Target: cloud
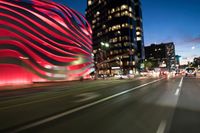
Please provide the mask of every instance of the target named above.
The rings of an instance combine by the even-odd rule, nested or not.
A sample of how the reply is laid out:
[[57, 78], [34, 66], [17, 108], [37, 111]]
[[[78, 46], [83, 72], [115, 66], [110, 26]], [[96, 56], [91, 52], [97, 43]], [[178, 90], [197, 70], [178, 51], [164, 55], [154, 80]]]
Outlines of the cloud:
[[200, 43], [200, 35], [195, 37], [189, 38], [187, 38], [186, 41], [188, 43]]

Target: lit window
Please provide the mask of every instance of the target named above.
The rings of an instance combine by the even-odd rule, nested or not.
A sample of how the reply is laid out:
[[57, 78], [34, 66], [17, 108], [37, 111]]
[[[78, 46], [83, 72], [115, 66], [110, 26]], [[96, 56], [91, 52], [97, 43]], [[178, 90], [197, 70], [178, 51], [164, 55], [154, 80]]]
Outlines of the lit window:
[[112, 42], [114, 43], [118, 41], [118, 38], [116, 37], [114, 38], [113, 38]]
[[136, 32], [136, 35], [141, 35], [141, 32]]
[[100, 32], [98, 33], [97, 34], [98, 37], [102, 35], [102, 32]]
[[101, 14], [100, 13], [98, 10], [96, 14], [97, 16]]
[[92, 0], [88, 0], [88, 6], [92, 5]]
[[129, 13], [129, 17], [133, 18], [133, 14], [131, 13]]
[[120, 14], [123, 16], [129, 16], [129, 12], [127, 11], [125, 11]]
[[121, 29], [121, 25], [115, 25], [114, 28], [114, 30], [118, 30]]
[[143, 39], [141, 37], [136, 37], [138, 38], [135, 40], [140, 41]]
[[96, 20], [93, 20], [92, 22], [93, 24], [96, 23]]
[[132, 7], [129, 7], [129, 11], [132, 12]]
[[111, 15], [109, 16], [108, 17], [109, 20], [113, 18], [112, 17]]
[[121, 10], [128, 9], [128, 6], [126, 5], [122, 5], [121, 8]]
[[121, 37], [119, 37], [119, 41], [121, 41]]
[[128, 36], [124, 36], [123, 38], [122, 36], [122, 40], [128, 40]]
[[140, 27], [136, 27], [136, 30], [141, 30], [141, 28]]
[[114, 7], [111, 11], [111, 13], [114, 13], [115, 11]]
[[124, 44], [125, 48], [127, 46], [129, 46], [129, 44], [130, 43], [126, 42]]
[[127, 11], [125, 11], [125, 15], [127, 15], [128, 17], [129, 13], [128, 11]]
[[127, 23], [123, 24], [122, 25], [123, 29], [125, 27], [129, 27], [129, 24]]

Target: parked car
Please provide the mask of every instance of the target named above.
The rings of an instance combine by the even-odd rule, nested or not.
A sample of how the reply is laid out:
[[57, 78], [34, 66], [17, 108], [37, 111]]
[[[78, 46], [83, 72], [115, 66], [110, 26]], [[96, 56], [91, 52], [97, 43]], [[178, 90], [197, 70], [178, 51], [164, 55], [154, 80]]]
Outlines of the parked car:
[[192, 67], [188, 68], [186, 68], [185, 73], [186, 78], [188, 76], [195, 76], [196, 78], [196, 69]]

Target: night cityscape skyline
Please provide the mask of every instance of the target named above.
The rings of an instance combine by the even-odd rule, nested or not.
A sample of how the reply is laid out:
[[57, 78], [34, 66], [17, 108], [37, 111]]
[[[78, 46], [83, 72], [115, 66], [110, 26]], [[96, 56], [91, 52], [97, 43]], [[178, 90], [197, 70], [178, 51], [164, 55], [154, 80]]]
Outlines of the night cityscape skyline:
[[88, 133], [200, 133], [200, 85], [200, 30], [199, 26], [200, 20], [199, 9], [200, 0], [102, 0], [0, 0], [0, 124], [0, 133]]
[[[200, 23], [200, 19], [199, 14], [200, 10], [198, 7], [200, 1], [196, 0], [192, 0], [188, 3], [189, 2], [185, 0], [179, 1], [181, 0], [168, 0], [164, 1], [154, 0], [149, 1], [145, 0], [142, 0], [143, 21], [144, 31], [144, 36], [145, 46], [149, 45], [153, 43], [174, 42], [176, 46], [176, 54], [181, 55], [182, 57], [182, 63], [187, 63], [187, 61], [191, 61], [195, 57], [200, 56], [199, 52], [200, 50], [200, 35], [198, 25]], [[67, 5], [77, 10], [83, 14], [85, 14], [86, 4], [87, 6], [87, 1], [85, 0], [80, 1], [76, 0], [75, 1], [65, 0], [53, 0]]]

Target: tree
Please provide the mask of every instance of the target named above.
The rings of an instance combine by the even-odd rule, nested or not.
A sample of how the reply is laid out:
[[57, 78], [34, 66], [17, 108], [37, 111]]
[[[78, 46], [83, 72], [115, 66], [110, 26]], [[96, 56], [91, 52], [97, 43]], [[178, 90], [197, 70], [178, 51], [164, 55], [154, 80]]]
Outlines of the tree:
[[148, 59], [149, 60], [145, 60], [144, 63], [146, 69], [152, 69], [158, 66], [157, 64], [158, 64], [156, 61]]

